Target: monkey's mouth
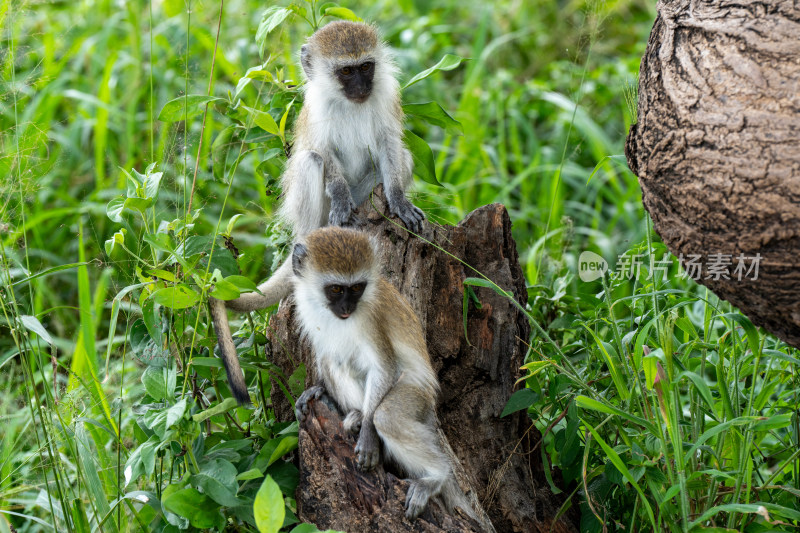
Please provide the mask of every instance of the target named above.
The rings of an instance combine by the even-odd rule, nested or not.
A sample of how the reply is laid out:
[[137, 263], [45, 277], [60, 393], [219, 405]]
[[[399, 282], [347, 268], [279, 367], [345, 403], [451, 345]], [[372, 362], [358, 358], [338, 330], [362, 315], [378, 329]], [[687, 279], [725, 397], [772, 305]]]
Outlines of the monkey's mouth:
[[368, 93], [362, 96], [352, 96], [351, 95], [350, 100], [356, 103], [364, 103], [369, 98], [370, 94], [371, 93]]
[[339, 313], [341, 314], [337, 314], [337, 315], [339, 318], [344, 320], [350, 317], [351, 315], [351, 313]]

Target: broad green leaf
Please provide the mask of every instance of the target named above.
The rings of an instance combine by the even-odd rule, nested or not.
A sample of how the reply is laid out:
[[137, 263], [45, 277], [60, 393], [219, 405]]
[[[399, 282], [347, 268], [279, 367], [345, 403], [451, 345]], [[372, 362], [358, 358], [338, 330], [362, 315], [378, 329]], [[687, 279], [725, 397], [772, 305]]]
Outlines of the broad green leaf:
[[230, 236], [237, 220], [243, 215], [238, 213], [237, 213], [230, 219], [226, 227], [225, 235]]
[[174, 368], [156, 367], [148, 366], [142, 374], [141, 380], [148, 394], [155, 400], [162, 400], [172, 398], [176, 383], [176, 372]]
[[256, 496], [253, 509], [257, 527], [260, 533], [277, 533], [283, 525], [285, 514], [285, 506], [283, 496], [277, 484], [271, 476], [267, 476], [261, 486]]
[[770, 512], [795, 520], [800, 520], [800, 511], [788, 508], [775, 504], [763, 502], [749, 504], [735, 503], [716, 506], [709, 509], [688, 525], [690, 530], [702, 524], [712, 517], [721, 512], [730, 513], [732, 512], [750, 514], [756, 514], [761, 516], [766, 520], [771, 522]]
[[237, 475], [235, 480], [241, 481], [245, 481], [249, 480], [258, 479], [264, 476], [264, 475], [260, 470], [256, 469], [251, 469]]
[[122, 213], [125, 209], [138, 211], [143, 214], [153, 203], [153, 198], [124, 198], [120, 196], [113, 199], [107, 204], [106, 211], [108, 218], [117, 223], [122, 223]]
[[173, 122], [187, 120], [202, 113], [205, 105], [211, 102], [225, 100], [217, 97], [202, 95], [187, 95], [172, 100], [166, 103], [161, 110], [158, 116], [158, 120], [165, 122]]
[[155, 291], [150, 297], [154, 302], [168, 308], [175, 309], [182, 309], [194, 306], [200, 299], [199, 295], [192, 289], [184, 285], [179, 285], [172, 287], [168, 287]]
[[20, 318], [22, 325], [28, 330], [37, 334], [46, 342], [51, 345], [53, 345], [53, 339], [41, 323], [35, 316], [29, 315], [21, 315]]
[[195, 475], [191, 476], [190, 482], [222, 506], [234, 507], [243, 503], [235, 496], [238, 489], [238, 484], [236, 480], [237, 471], [235, 466], [228, 461], [221, 459], [214, 459], [203, 464], [200, 473]]
[[224, 518], [219, 512], [220, 506], [213, 501], [212, 499], [193, 488], [184, 488], [168, 495], [162, 500], [162, 504], [165, 509], [178, 515], [188, 518], [192, 526], [203, 529], [224, 526]]
[[426, 78], [438, 70], [443, 71], [448, 71], [456, 68], [464, 61], [469, 59], [450, 54], [446, 54], [437, 64], [416, 75], [401, 88], [404, 89]]
[[244, 276], [236, 275], [225, 277], [224, 280], [232, 284], [241, 292], [255, 292], [258, 290], [256, 285], [251, 279]]
[[434, 157], [431, 149], [425, 141], [409, 130], [404, 130], [404, 141], [410, 152], [414, 162], [414, 173], [423, 180], [434, 185], [441, 186], [436, 177]]
[[173, 406], [168, 409], [166, 413], [166, 421], [165, 425], [168, 430], [171, 427], [181, 419], [184, 415], [188, 406], [186, 398], [184, 398], [179, 401]]
[[163, 5], [164, 12], [168, 18], [175, 16], [183, 12], [186, 8], [186, 4], [185, 0], [164, 0]]
[[406, 104], [402, 106], [406, 115], [416, 116], [429, 123], [445, 129], [448, 133], [456, 135], [463, 135], [463, 129], [461, 123], [454, 119], [436, 102], [429, 102], [425, 103]]
[[341, 19], [350, 21], [359, 22], [364, 20], [357, 16], [354, 12], [349, 9], [343, 7], [337, 6], [326, 7], [322, 15], [328, 16], [332, 16]]
[[235, 285], [225, 280], [218, 280], [214, 286], [214, 290], [209, 294], [213, 297], [222, 300], [234, 300], [240, 296], [240, 292]]
[[288, 436], [281, 439], [277, 446], [272, 453], [269, 460], [268, 465], [272, 465], [276, 461], [284, 455], [297, 448], [298, 438], [294, 436]]
[[[192, 418], [195, 422], [200, 423], [211, 417], [224, 413], [236, 407], [237, 403], [235, 399], [229, 397], [218, 404], [192, 416]], [[192, 364], [200, 366], [206, 366], [198, 363], [198, 358], [193, 358]], [[220, 362], [217, 358], [212, 360], [215, 361]], [[222, 365], [213, 365], [217, 367]]]
[[501, 418], [507, 416], [507, 415], [529, 407], [535, 402], [535, 393], [530, 389], [524, 388], [515, 392], [514, 392], [508, 401], [501, 414]]
[[144, 191], [146, 198], [151, 198], [156, 199], [160, 185], [161, 180], [163, 176], [163, 172], [148, 172], [145, 177], [144, 186]]
[[619, 358], [616, 352], [612, 352], [613, 348], [612, 346], [604, 342], [595, 334], [593, 330], [584, 323], [581, 323], [594, 339], [596, 344], [606, 363], [618, 394], [626, 401], [630, 397], [630, 392], [620, 369], [620, 365], [618, 364]]
[[276, 135], [280, 135], [280, 130], [277, 124], [270, 114], [247, 106], [242, 105], [241, 107], [252, 117], [254, 123], [261, 128], [269, 133]]

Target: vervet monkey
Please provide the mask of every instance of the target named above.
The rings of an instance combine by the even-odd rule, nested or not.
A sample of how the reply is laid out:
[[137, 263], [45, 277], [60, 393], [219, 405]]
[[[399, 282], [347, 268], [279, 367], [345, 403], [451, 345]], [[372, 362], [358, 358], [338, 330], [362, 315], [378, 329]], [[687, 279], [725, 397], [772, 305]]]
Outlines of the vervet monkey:
[[[343, 226], [356, 225], [355, 210], [380, 182], [384, 185], [390, 210], [412, 231], [420, 230], [425, 215], [406, 198], [405, 191], [412, 179], [413, 159], [403, 142], [403, 114], [395, 67], [389, 51], [372, 26], [362, 23], [336, 21], [319, 30], [301, 47], [300, 60], [306, 79], [304, 104], [295, 125], [292, 153], [281, 179], [284, 198], [278, 213], [290, 226], [296, 239], [326, 225]], [[224, 303], [212, 298], [208, 301], [233, 395], [242, 403], [248, 403], [249, 399], [233, 344], [225, 309], [248, 312], [272, 306], [290, 292], [292, 268], [287, 260], [269, 279], [258, 287], [260, 293], [250, 293]]]
[[439, 385], [430, 361], [420, 323], [407, 301], [387, 280], [381, 277], [375, 250], [366, 234], [354, 230], [335, 227], [325, 227], [309, 234], [294, 246], [292, 258], [294, 293], [299, 327], [313, 347], [318, 384], [305, 391], [296, 402], [296, 415], [301, 422], [308, 413], [308, 401], [327, 391], [346, 415], [343, 427], [358, 436], [356, 450], [358, 466], [368, 471], [379, 463], [381, 441], [385, 457], [403, 470], [411, 479], [405, 502], [406, 516], [413, 519], [423, 512], [431, 498], [440, 496], [450, 512], [457, 505], [474, 518], [475, 514], [455, 480], [453, 467], [439, 440], [435, 408]]

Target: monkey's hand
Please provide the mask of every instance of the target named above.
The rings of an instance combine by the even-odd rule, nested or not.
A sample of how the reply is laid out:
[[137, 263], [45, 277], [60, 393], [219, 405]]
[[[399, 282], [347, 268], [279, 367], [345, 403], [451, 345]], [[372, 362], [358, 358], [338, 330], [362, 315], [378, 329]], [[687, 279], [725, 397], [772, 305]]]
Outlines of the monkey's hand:
[[373, 424], [362, 421], [361, 429], [355, 451], [357, 458], [358, 465], [362, 471], [368, 471], [374, 468], [378, 464], [380, 457], [379, 438]]
[[412, 231], [418, 233], [422, 228], [422, 223], [425, 218], [424, 213], [410, 202], [402, 193], [389, 196], [389, 204], [390, 212], [400, 218], [406, 227]]
[[325, 392], [324, 387], [318, 385], [314, 385], [303, 392], [296, 402], [295, 409], [296, 416], [299, 422], [303, 422], [308, 412], [308, 402], [313, 399], [319, 399], [321, 395]]
[[362, 423], [362, 413], [357, 410], [353, 410], [348, 413], [343, 423], [344, 430], [354, 435], [359, 434], [361, 429]]

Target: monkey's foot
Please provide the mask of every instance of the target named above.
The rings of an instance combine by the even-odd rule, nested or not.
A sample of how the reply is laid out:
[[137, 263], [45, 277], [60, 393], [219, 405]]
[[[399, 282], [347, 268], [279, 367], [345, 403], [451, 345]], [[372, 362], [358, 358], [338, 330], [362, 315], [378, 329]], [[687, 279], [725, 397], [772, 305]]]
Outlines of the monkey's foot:
[[410, 483], [406, 496], [405, 503], [406, 517], [410, 520], [414, 520], [425, 510], [432, 495], [432, 489], [429, 484], [419, 480], [408, 480]]
[[329, 225], [343, 227], [354, 227], [360, 225], [360, 220], [355, 214], [357, 207], [351, 198], [346, 198], [348, 199], [338, 202], [332, 202], [329, 217]]
[[414, 232], [419, 232], [422, 228], [422, 222], [426, 219], [422, 210], [415, 206], [403, 196], [401, 196], [390, 202], [390, 209], [391, 213], [398, 216], [407, 228]]
[[361, 429], [355, 451], [359, 468], [363, 471], [369, 471], [379, 464], [380, 454], [379, 438], [374, 426], [370, 423], [364, 423], [362, 419]]
[[317, 400], [325, 391], [324, 387], [318, 385], [314, 385], [303, 392], [296, 402], [295, 407], [295, 413], [299, 422], [303, 421], [308, 413], [308, 402], [312, 399]]
[[362, 414], [359, 410], [354, 410], [349, 412], [343, 422], [343, 427], [345, 431], [350, 433], [354, 435], [359, 434], [361, 429], [362, 423]]

